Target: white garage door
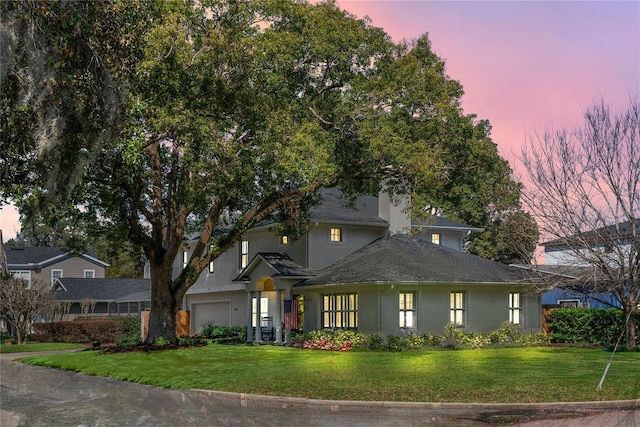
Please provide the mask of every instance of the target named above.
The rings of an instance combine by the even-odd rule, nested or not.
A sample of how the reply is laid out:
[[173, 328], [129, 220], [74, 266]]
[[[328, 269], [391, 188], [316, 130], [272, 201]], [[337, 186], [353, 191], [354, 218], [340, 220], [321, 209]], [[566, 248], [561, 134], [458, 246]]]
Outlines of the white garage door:
[[231, 320], [231, 312], [230, 301], [225, 302], [203, 303], [193, 304], [192, 309], [194, 317], [194, 333], [199, 333], [203, 325], [210, 323], [220, 326], [230, 326]]

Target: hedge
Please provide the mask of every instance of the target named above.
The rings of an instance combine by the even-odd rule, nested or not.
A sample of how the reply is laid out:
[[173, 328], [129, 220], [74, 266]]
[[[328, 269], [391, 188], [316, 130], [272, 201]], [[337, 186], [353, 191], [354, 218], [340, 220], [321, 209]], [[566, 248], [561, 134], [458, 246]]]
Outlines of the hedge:
[[96, 341], [104, 343], [135, 344], [139, 342], [140, 330], [140, 320], [137, 318], [117, 318], [113, 319], [89, 320], [79, 320], [58, 322], [40, 323], [34, 324], [34, 339], [39, 342], [90, 343]]
[[615, 344], [624, 331], [625, 316], [621, 310], [612, 308], [604, 309], [572, 308], [556, 308], [547, 317], [547, 319], [552, 337], [552, 341], [558, 343], [584, 343], [600, 345], [610, 345]]

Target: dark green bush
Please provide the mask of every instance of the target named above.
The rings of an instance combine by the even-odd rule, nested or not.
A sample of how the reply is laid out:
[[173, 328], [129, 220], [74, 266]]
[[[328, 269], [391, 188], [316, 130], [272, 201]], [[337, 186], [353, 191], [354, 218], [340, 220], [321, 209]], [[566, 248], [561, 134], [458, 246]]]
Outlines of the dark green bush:
[[246, 342], [247, 332], [247, 327], [227, 326], [219, 326], [209, 322], [202, 326], [199, 337], [211, 339], [211, 342], [222, 344], [234, 344]]
[[552, 336], [553, 342], [560, 343], [586, 343], [600, 345], [614, 345], [623, 332], [624, 328], [625, 318], [623, 312], [617, 309], [558, 308], [552, 311], [547, 319]]

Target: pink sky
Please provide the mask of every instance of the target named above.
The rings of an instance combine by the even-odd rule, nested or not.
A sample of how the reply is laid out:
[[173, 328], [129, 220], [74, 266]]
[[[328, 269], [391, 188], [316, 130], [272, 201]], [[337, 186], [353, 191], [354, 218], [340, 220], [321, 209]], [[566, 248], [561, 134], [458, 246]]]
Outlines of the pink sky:
[[537, 131], [553, 128], [572, 128], [582, 123], [582, 111], [600, 97], [613, 106], [624, 106], [631, 96], [640, 97], [640, 1], [418, 1], [369, 1], [339, 0], [339, 6], [360, 18], [368, 14], [374, 26], [381, 27], [396, 41], [415, 38], [428, 32], [434, 52], [446, 61], [449, 76], [461, 82], [465, 90], [463, 106], [466, 113], [475, 113], [480, 118], [489, 119], [493, 127], [492, 138], [498, 145], [501, 154], [517, 169], [517, 157], [523, 142]]
[[[428, 33], [434, 50], [446, 62], [448, 75], [462, 83], [465, 90], [463, 105], [466, 113], [475, 113], [479, 118], [489, 119], [493, 127], [492, 138], [498, 145], [501, 154], [518, 170], [517, 157], [526, 138], [550, 128], [572, 128], [582, 123], [582, 111], [600, 97], [616, 108], [625, 106], [630, 97], [640, 97], [640, 1], [371, 1], [339, 0], [339, 6], [360, 18], [368, 15], [375, 26], [383, 28], [394, 40], [409, 39]], [[0, 212], [0, 225], [5, 241], [13, 237], [19, 229], [17, 212], [5, 206]]]

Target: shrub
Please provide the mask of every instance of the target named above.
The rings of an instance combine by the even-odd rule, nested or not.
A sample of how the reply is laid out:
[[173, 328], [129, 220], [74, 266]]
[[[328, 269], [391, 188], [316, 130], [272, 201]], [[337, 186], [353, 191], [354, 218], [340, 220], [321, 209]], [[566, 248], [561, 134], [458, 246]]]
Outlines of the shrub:
[[290, 345], [296, 347], [315, 349], [329, 350], [348, 351], [354, 348], [368, 348], [372, 342], [376, 345], [378, 338], [371, 339], [363, 334], [350, 330], [340, 330], [336, 331], [326, 330], [312, 331], [293, 337], [290, 341]]
[[551, 332], [553, 341], [559, 343], [587, 343], [599, 345], [606, 345], [615, 344], [619, 336], [623, 333], [625, 320], [623, 312], [617, 309], [558, 308], [552, 311], [548, 318], [548, 322]]
[[216, 325], [211, 322], [207, 322], [200, 330], [200, 337], [211, 339], [211, 343], [226, 344], [237, 344], [246, 342], [247, 332], [247, 327], [221, 326]]
[[121, 321], [117, 320], [85, 320], [81, 321], [73, 321], [42, 323], [34, 324], [35, 333], [34, 338], [40, 342], [92, 343], [92, 341], [111, 342], [119, 343], [123, 334], [123, 325]]

